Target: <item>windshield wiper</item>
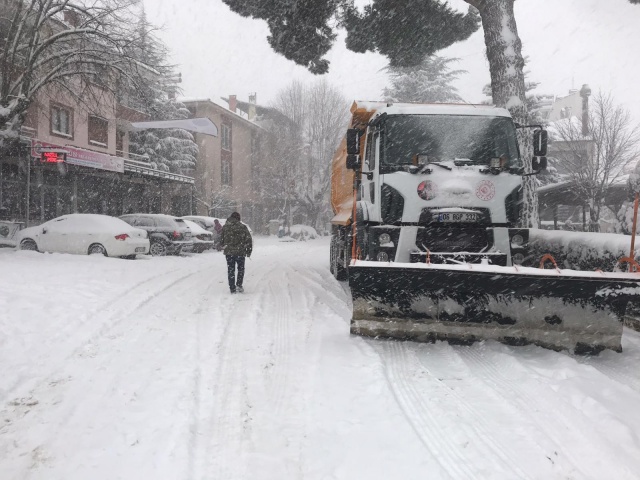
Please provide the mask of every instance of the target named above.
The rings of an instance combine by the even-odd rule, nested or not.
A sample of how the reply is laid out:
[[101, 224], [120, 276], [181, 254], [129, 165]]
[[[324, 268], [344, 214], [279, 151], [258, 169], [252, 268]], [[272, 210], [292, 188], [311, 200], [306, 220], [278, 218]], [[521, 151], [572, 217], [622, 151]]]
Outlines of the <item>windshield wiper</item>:
[[435, 165], [448, 170], [451, 171], [452, 171], [452, 168], [448, 166], [435, 162], [430, 162], [424, 166]]

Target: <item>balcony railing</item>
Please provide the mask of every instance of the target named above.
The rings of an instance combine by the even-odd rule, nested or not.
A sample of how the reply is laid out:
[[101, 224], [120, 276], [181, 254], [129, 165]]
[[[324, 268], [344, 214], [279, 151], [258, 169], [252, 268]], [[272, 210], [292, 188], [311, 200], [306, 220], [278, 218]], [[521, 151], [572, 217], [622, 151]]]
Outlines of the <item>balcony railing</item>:
[[194, 184], [194, 178], [170, 172], [160, 170], [152, 168], [148, 161], [139, 161], [125, 158], [125, 165], [124, 163], [125, 172], [130, 172], [160, 178], [168, 179], [181, 182], [183, 183]]

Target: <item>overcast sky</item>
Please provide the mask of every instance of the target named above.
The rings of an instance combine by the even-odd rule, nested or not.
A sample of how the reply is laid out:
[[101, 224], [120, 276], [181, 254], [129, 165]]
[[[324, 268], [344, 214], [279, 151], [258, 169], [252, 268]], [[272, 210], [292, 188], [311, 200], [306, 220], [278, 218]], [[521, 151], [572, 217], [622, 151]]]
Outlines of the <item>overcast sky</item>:
[[[516, 18], [525, 53], [529, 58], [530, 79], [541, 83], [537, 92], [565, 96], [572, 87], [578, 88], [586, 82], [595, 91], [611, 91], [618, 102], [625, 104], [640, 123], [640, 6], [632, 5], [626, 0], [517, 0], [516, 5]], [[265, 22], [241, 17], [233, 13], [219, 0], [144, 0], [150, 22], [163, 27], [160, 36], [170, 48], [183, 76], [182, 88], [185, 96], [211, 98], [235, 94], [244, 101], [250, 92], [256, 92], [260, 104], [270, 104], [278, 90], [294, 79], [310, 81], [316, 78], [304, 69], [274, 53], [265, 41], [269, 31]], [[376, 54], [357, 54], [347, 51], [341, 35], [328, 57], [331, 63], [327, 79], [340, 89], [348, 99], [377, 100], [387, 82], [386, 75], [381, 70], [386, 64], [384, 57]], [[467, 71], [456, 84], [463, 98], [470, 103], [483, 100], [482, 87], [489, 82], [488, 64], [484, 52], [484, 41], [481, 29], [469, 39], [442, 51], [442, 55], [461, 58], [457, 67]], [[449, 0], [450, 5], [466, 11], [466, 4], [461, 0]]]

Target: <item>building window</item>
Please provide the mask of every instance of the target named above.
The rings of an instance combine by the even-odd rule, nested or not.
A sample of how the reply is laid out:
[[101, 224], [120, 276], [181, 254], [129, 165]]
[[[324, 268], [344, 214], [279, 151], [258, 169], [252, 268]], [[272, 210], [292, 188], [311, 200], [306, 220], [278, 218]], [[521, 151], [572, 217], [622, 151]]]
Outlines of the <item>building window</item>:
[[232, 168], [231, 157], [226, 157], [228, 158], [223, 157], [221, 163], [221, 182], [223, 186], [232, 186]]
[[71, 109], [58, 105], [51, 105], [51, 134], [72, 138], [73, 124], [73, 112]]
[[88, 121], [88, 140], [91, 145], [107, 148], [108, 144], [108, 122], [106, 119], [99, 117], [90, 115]]
[[221, 126], [221, 135], [222, 149], [224, 150], [231, 151], [232, 140], [231, 133], [231, 126], [223, 123]]

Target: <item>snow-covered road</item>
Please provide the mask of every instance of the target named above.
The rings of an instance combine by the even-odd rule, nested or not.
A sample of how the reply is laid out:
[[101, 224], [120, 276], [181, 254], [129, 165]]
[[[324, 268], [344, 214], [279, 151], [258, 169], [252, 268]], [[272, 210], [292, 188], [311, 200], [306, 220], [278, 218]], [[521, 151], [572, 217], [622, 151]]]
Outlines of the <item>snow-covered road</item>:
[[637, 479], [640, 471], [640, 335], [625, 329], [622, 354], [607, 352], [596, 358], [583, 358], [532, 347], [510, 347], [491, 342], [468, 347], [379, 341], [349, 336], [350, 303], [346, 287], [332, 279], [327, 267], [328, 241], [285, 243], [259, 237], [253, 258], [247, 263], [246, 294], [230, 296], [226, 283], [226, 266], [219, 252], [183, 258], [117, 259], [0, 251], [0, 479], [109, 479], [351, 479]]

